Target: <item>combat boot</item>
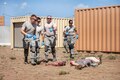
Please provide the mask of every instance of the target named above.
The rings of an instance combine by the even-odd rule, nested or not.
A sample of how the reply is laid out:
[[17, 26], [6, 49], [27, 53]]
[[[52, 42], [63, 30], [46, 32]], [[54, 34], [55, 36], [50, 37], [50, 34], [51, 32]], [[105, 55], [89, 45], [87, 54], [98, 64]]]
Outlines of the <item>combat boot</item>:
[[73, 54], [70, 54], [70, 59], [74, 59], [74, 58]]
[[24, 64], [28, 64], [28, 58], [26, 56], [24, 59]]
[[33, 57], [31, 60], [31, 64], [34, 65], [36, 65], [36, 63]]
[[53, 62], [57, 61], [55, 52], [53, 55]]

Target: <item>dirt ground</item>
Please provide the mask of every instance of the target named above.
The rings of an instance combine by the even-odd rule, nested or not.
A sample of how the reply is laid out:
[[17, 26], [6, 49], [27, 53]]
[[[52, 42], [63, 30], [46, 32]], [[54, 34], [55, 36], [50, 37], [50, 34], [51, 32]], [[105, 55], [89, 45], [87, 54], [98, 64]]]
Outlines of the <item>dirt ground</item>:
[[[33, 66], [30, 64], [25, 65], [23, 61], [24, 59], [23, 55], [23, 51], [22, 49], [18, 50], [11, 50], [10, 47], [0, 47], [0, 80], [120, 80], [120, 54], [116, 54], [110, 53], [109, 54], [103, 53], [89, 54], [91, 53], [84, 53], [76, 52], [75, 59], [75, 60], [78, 59], [88, 56], [94, 56], [103, 55], [102, 64], [97, 67], [93, 68], [94, 67], [85, 68], [81, 70], [76, 70], [73, 66], [72, 68], [69, 64], [70, 59], [69, 58], [69, 54], [62, 52], [65, 50], [62, 48], [57, 48], [57, 55], [58, 61], [66, 60], [67, 61], [67, 65], [62, 67], [46, 66], [45, 67], [45, 63], [42, 63], [38, 65], [34, 66]], [[41, 60], [44, 59], [44, 51], [45, 50], [41, 49]], [[67, 73], [65, 74], [61, 74], [60, 76], [60, 73]], [[50, 58], [52, 58], [51, 54], [50, 53]]]

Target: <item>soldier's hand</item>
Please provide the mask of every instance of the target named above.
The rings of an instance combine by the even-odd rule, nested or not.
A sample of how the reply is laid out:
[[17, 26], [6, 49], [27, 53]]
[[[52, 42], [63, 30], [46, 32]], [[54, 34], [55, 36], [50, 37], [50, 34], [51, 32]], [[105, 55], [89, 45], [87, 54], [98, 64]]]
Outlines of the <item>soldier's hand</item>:
[[79, 37], [77, 33], [76, 35], [76, 39], [80, 38]]
[[68, 35], [70, 33], [67, 32], [64, 34]]
[[35, 41], [37, 39], [36, 35], [34, 35], [33, 38]]
[[41, 45], [44, 46], [44, 41], [43, 42], [42, 40]]
[[26, 34], [25, 36], [28, 38], [32, 38], [34, 36], [31, 34]]

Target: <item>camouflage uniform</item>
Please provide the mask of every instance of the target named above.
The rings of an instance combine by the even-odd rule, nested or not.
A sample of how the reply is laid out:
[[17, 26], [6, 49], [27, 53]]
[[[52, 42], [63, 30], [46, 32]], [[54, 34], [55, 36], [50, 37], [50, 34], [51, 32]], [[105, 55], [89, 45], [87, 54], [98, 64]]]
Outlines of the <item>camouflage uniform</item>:
[[74, 50], [74, 45], [76, 41], [76, 39], [75, 35], [76, 35], [75, 31], [75, 27], [73, 25], [72, 27], [68, 26], [65, 28], [65, 32], [67, 36], [67, 43], [69, 47], [70, 54], [70, 58], [73, 58]]
[[[35, 33], [36, 25], [35, 24], [31, 24], [29, 21], [25, 21], [27, 22], [23, 23], [22, 27], [22, 31], [23, 29], [27, 34], [34, 35]], [[28, 62], [28, 53], [31, 40], [32, 42], [32, 38], [28, 38], [24, 35], [23, 41], [24, 53], [25, 60], [23, 61]], [[31, 51], [30, 49], [31, 61], [33, 62], [34, 57], [34, 53], [33, 48]], [[31, 43], [32, 45], [33, 43], [34, 42]]]
[[56, 60], [56, 52], [55, 48], [56, 44], [56, 25], [52, 22], [50, 23], [46, 23], [44, 27], [44, 31], [45, 39], [44, 37], [45, 47], [45, 58], [47, 62], [48, 60], [48, 54], [51, 53], [52, 53], [53, 57], [53, 60]]

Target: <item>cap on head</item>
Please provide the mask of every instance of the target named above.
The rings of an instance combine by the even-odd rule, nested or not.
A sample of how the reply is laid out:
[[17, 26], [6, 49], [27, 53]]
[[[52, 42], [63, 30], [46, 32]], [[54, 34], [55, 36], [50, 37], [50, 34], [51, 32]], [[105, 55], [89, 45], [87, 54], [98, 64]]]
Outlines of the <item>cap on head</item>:
[[48, 15], [47, 18], [52, 18], [52, 16], [50, 15]]

